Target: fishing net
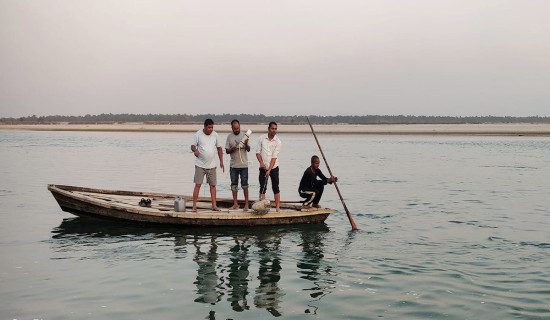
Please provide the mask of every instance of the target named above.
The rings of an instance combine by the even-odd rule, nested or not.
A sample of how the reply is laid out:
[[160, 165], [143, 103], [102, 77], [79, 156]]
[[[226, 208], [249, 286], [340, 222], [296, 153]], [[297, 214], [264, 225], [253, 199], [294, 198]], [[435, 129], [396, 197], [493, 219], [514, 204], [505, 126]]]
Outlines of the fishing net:
[[[252, 208], [253, 212], [259, 214], [264, 214], [269, 212], [271, 203], [270, 200], [264, 199], [260, 200], [253, 203]], [[266, 187], [269, 179], [269, 177], [266, 177], [263, 190], [264, 188], [264, 191]]]
[[252, 208], [253, 212], [259, 214], [263, 214], [268, 213], [270, 209], [271, 201], [266, 199], [262, 200], [260, 200], [253, 203]]

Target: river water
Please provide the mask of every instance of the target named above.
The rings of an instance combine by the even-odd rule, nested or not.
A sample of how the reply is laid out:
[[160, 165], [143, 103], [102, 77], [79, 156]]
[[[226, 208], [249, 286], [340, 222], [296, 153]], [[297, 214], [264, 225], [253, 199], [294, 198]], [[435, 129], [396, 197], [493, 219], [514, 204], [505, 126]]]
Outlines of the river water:
[[[148, 226], [79, 218], [61, 210], [47, 189], [48, 183], [126, 190], [192, 194], [193, 157], [189, 150], [191, 133], [61, 132], [0, 131], [0, 319], [301, 319], [443, 319], [550, 319], [550, 137], [492, 136], [449, 136], [317, 135], [345, 200], [359, 229], [353, 233], [335, 188], [328, 186], [320, 204], [337, 209], [322, 225], [258, 228], [192, 228]], [[312, 154], [320, 154], [312, 136], [307, 134], [281, 134], [281, 200], [298, 200], [297, 184]], [[218, 197], [230, 197], [229, 172], [218, 172]], [[258, 192], [257, 161], [252, 153], [250, 191], [253, 196]], [[251, 139], [254, 145], [259, 135], [254, 133]], [[200, 195], [210, 195], [204, 186]], [[322, 160], [321, 169], [328, 173]]]

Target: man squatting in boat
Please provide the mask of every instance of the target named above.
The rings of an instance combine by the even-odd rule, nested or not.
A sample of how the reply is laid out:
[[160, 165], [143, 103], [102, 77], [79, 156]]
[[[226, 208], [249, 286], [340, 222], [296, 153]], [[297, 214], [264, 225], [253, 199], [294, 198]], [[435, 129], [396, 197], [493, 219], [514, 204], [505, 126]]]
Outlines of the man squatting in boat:
[[217, 152], [222, 170], [224, 171], [222, 145], [217, 133], [214, 130], [214, 123], [212, 119], [206, 119], [204, 122], [204, 128], [196, 132], [194, 136], [191, 148], [195, 156], [195, 170], [194, 181], [195, 185], [193, 193], [193, 212], [197, 213], [197, 201], [201, 185], [204, 180], [204, 176], [206, 176], [206, 180], [210, 187], [210, 190], [212, 202], [212, 209], [216, 211], [220, 211], [216, 202], [216, 188], [217, 178], [216, 171], [217, 167], [215, 161], [215, 156]]
[[239, 175], [241, 182], [241, 186], [243, 190], [245, 199], [245, 203], [243, 211], [248, 211], [249, 206], [248, 179], [248, 161], [247, 154], [250, 150], [250, 147], [248, 143], [248, 137], [245, 133], [240, 131], [240, 124], [238, 120], [232, 120], [231, 125], [232, 133], [228, 134], [225, 145], [226, 153], [230, 155], [230, 173], [231, 187], [234, 203], [230, 210], [234, 210], [239, 208], [237, 197]]
[[313, 207], [318, 208], [322, 207], [319, 204], [321, 198], [324, 190], [324, 185], [338, 181], [338, 178], [333, 176], [326, 178], [319, 168], [320, 161], [318, 156], [315, 155], [311, 157], [311, 165], [305, 171], [301, 179], [298, 190], [301, 198], [306, 198], [301, 209], [308, 210]]

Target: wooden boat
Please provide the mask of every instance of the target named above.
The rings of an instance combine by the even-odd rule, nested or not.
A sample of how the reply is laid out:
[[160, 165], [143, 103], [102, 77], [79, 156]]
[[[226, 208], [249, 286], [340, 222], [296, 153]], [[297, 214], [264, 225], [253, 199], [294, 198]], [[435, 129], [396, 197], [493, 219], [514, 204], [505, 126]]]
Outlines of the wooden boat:
[[[210, 198], [199, 197], [197, 204], [198, 213], [192, 213], [192, 196], [159, 193], [109, 190], [81, 187], [49, 184], [48, 188], [52, 193], [62, 210], [80, 216], [92, 216], [119, 220], [158, 224], [168, 224], [202, 226], [256, 226], [322, 223], [335, 209], [322, 208], [304, 212], [300, 210], [301, 206], [296, 204], [280, 203], [280, 213], [271, 208], [268, 213], [262, 214], [254, 213], [251, 208], [246, 213], [243, 209], [233, 210], [228, 209], [233, 205], [233, 199], [217, 199], [217, 206], [223, 211], [212, 211]], [[174, 209], [174, 202], [178, 196], [186, 201], [186, 211], [177, 213]], [[150, 207], [140, 206], [141, 199], [151, 199]], [[242, 209], [245, 200], [238, 200]], [[251, 207], [254, 201], [249, 201]]]

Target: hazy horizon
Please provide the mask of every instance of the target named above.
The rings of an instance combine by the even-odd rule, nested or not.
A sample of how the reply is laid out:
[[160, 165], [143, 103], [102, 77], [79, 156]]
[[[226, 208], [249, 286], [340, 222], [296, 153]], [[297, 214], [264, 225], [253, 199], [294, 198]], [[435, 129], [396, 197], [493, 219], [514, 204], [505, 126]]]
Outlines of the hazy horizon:
[[160, 1], [129, 1], [8, 0], [0, 2], [0, 118], [55, 115], [142, 114], [212, 114], [235, 113], [274, 115], [350, 115], [477, 116], [550, 117], [550, 24], [546, 21], [550, 6], [549, 1], [473, 0], [363, 1], [258, 1], [210, 2], [174, 0]]
[[[407, 120], [415, 120], [422, 121], [422, 119], [437, 121], [446, 118], [459, 120], [461, 119], [468, 120], [479, 119], [485, 121], [500, 121], [505, 119], [512, 120], [516, 119], [521, 122], [535, 118], [541, 120], [548, 121], [550, 117], [546, 116], [500, 116], [496, 115], [480, 116], [471, 116], [467, 115], [461, 116], [448, 116], [442, 115], [438, 116], [416, 115], [382, 115], [378, 114], [360, 115], [318, 115], [313, 114], [307, 115], [286, 115], [276, 114], [272, 115], [243, 113], [237, 114], [230, 113], [208, 114], [164, 114], [160, 113], [154, 114], [93, 114], [71, 115], [34, 115], [22, 117], [0, 117], [0, 121], [8, 121], [18, 120], [24, 117], [23, 121], [29, 121], [34, 117], [40, 121], [45, 120], [55, 122], [74, 121], [123, 122], [201, 122], [207, 117], [211, 117], [219, 122], [221, 118], [226, 119], [225, 122], [229, 122], [235, 118], [239, 119], [242, 122], [250, 122], [263, 121], [256, 119], [256, 115], [265, 117], [264, 121], [270, 121], [269, 117], [283, 117], [287, 118], [292, 117], [296, 118], [301, 117], [312, 117], [331, 118], [331, 117], [345, 119], [352, 117], [364, 118], [365, 123], [376, 123], [371, 121], [389, 120], [402, 121], [404, 116]], [[67, 119], [54, 119], [57, 118], [66, 118], [71, 117], [90, 118], [88, 119], [73, 120]], [[199, 117], [198, 119], [181, 120], [180, 116]], [[165, 116], [174, 116], [175, 118], [166, 119]]]

